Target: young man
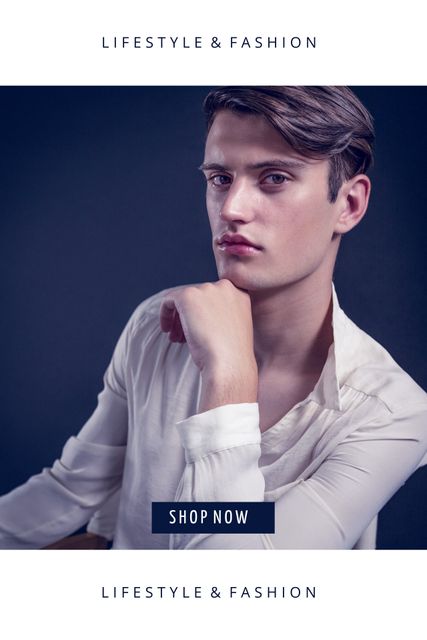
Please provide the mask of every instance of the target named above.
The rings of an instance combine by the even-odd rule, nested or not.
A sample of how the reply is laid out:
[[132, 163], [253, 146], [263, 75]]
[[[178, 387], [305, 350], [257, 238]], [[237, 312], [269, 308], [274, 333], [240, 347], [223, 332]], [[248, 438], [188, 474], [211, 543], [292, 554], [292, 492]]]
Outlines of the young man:
[[[427, 396], [382, 347], [354, 325], [341, 310], [331, 280], [341, 237], [361, 221], [369, 201], [370, 183], [366, 173], [372, 158], [373, 130], [370, 115], [350, 90], [342, 87], [230, 87], [211, 92], [205, 102], [208, 132], [202, 169], [207, 181], [207, 205], [219, 281], [183, 287], [156, 294], [137, 308], [121, 336], [106, 374], [96, 410], [77, 437], [71, 438], [52, 468], [0, 499], [0, 547], [17, 548], [40, 547], [52, 543], [90, 520], [90, 531], [114, 537], [114, 548], [374, 548], [377, 512], [425, 459], [427, 448]], [[265, 501], [275, 501], [276, 527], [275, 534], [152, 534], [151, 529], [152, 501]]]

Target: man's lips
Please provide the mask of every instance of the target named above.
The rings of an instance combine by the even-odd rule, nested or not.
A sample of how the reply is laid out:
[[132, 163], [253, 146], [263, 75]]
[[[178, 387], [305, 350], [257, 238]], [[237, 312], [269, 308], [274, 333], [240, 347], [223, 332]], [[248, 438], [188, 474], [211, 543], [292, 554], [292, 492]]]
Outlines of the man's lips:
[[218, 245], [240, 244], [251, 246], [259, 250], [261, 247], [257, 245], [249, 239], [244, 236], [240, 234], [225, 233], [219, 237], [218, 242], [217, 240]]
[[229, 254], [244, 256], [254, 255], [260, 252], [262, 248], [254, 243], [246, 237], [239, 234], [234, 234], [226, 233], [219, 237], [216, 243], [220, 251]]

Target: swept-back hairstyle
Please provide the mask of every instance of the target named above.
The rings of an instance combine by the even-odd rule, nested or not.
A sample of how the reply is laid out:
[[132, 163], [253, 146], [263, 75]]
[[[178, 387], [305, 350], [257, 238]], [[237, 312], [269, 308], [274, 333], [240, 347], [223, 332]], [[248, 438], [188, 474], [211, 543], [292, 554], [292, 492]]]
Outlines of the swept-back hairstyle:
[[330, 164], [329, 179], [329, 198], [331, 202], [335, 201], [342, 183], [357, 174], [366, 172], [373, 161], [374, 128], [372, 116], [352, 91], [346, 86], [229, 86], [213, 90], [206, 97], [203, 106], [208, 132], [218, 111], [225, 109], [244, 114], [255, 114], [263, 116], [283, 137], [288, 144], [296, 151], [307, 157], [329, 159]]

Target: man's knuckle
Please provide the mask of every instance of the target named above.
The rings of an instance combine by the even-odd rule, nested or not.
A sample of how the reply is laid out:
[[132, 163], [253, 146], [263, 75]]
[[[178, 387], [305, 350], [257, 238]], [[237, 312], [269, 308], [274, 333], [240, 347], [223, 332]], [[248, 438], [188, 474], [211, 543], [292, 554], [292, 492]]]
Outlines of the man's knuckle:
[[191, 302], [194, 298], [197, 295], [198, 291], [197, 287], [193, 285], [190, 285], [181, 290], [180, 295], [181, 302], [185, 304]]

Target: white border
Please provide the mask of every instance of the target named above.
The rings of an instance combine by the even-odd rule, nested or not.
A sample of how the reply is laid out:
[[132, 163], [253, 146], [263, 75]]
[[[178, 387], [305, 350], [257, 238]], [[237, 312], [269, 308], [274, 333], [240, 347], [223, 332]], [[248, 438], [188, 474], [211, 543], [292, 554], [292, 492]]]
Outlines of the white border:
[[[305, 552], [297, 551], [198, 551], [176, 552], [123, 551], [92, 553], [75, 551], [25, 552], [0, 552], [0, 562], [9, 579], [0, 581], [0, 597], [2, 604], [2, 629], [7, 631], [5, 638], [29, 637], [33, 639], [74, 638], [162, 638], [195, 639], [284, 637], [291, 632], [295, 638], [325, 638], [329, 640], [416, 637], [424, 627], [425, 592], [424, 573], [419, 565], [420, 555], [415, 552], [371, 551], [360, 552], [318, 551]], [[127, 588], [127, 596], [113, 598], [113, 586], [119, 595], [123, 586]], [[299, 587], [302, 595], [298, 598], [290, 595], [290, 587]], [[146, 587], [151, 587], [154, 595], [150, 600], [143, 597]], [[315, 598], [304, 596], [306, 586], [315, 591]], [[276, 590], [277, 597], [266, 597], [268, 587]], [[134, 586], [140, 588], [140, 598], [131, 597]], [[213, 586], [222, 594], [220, 598], [211, 598]], [[259, 587], [263, 596], [255, 599], [255, 587]], [[252, 595], [239, 597], [245, 586]], [[195, 587], [199, 587], [201, 598], [194, 598]], [[230, 587], [236, 587], [235, 597], [230, 598]], [[170, 587], [179, 589], [172, 599]], [[159, 597], [159, 587], [163, 587], [164, 598]], [[281, 597], [281, 586], [285, 586], [285, 598]]]
[[[324, 637], [341, 638], [417, 637], [424, 626], [424, 579], [427, 551], [321, 552], [160, 552], [140, 551], [118, 552], [0, 552], [0, 601], [2, 605], [2, 629], [5, 638], [28, 637], [33, 639], [101, 637], [105, 639], [121, 637], [226, 638], [232, 637], [257, 638], [291, 634], [296, 638]], [[146, 3], [129, 0], [103, 1], [8, 0], [0, 6], [0, 85], [117, 85], [301, 84], [426, 85], [427, 73], [425, 62], [423, 4], [416, 1], [382, 3], [363, 0], [354, 3], [314, 0], [290, 3], [283, 0], [204, 3], [193, 1]], [[123, 600], [100, 599], [100, 585], [196, 585], [238, 586], [316, 584], [316, 600], [279, 599]], [[291, 35], [316, 35], [317, 49], [247, 49], [157, 50], [102, 50], [102, 35], [202, 37], [206, 43], [215, 35], [225, 43], [228, 37]]]
[[[408, 0], [403, 4], [394, 0], [384, 3], [361, 0], [347, 4], [336, 0], [301, 0], [292, 3], [280, 0], [250, 2], [222, 0], [206, 3], [191, 0], [152, 2], [97, 0], [38, 0], [8, 0], [2, 2], [0, 17], [0, 85], [37, 84], [87, 85], [242, 84], [405, 84], [425, 84], [427, 76], [425, 61], [423, 4], [416, 0]], [[180, 48], [102, 49], [102, 36], [109, 42], [115, 37], [179, 37]], [[230, 48], [228, 44], [232, 35], [241, 43], [244, 37], [287, 37], [288, 45], [283, 49]], [[289, 43], [292, 36], [316, 38], [316, 48], [292, 48]], [[192, 41], [196, 35], [202, 38], [203, 46], [200, 50], [182, 48], [182, 38]], [[211, 37], [218, 37], [222, 44], [220, 49], [210, 48]]]

